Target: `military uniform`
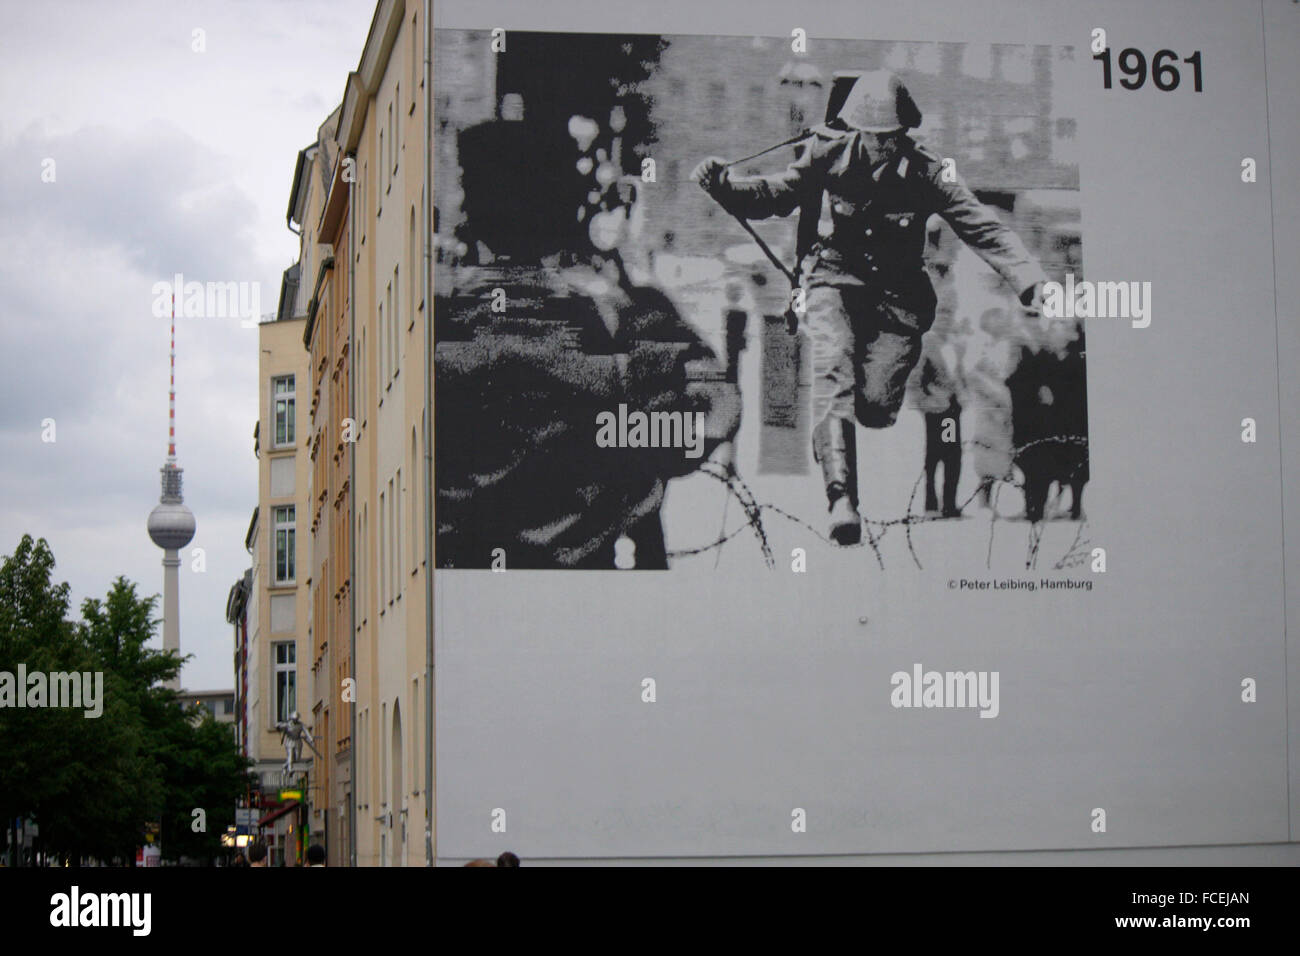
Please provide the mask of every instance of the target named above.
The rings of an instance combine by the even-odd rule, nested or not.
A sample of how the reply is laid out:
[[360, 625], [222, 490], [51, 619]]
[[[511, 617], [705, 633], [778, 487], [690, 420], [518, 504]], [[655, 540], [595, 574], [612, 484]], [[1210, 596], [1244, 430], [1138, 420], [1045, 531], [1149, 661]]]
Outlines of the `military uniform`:
[[[825, 193], [829, 200], [833, 231], [800, 251], [800, 269], [814, 368], [813, 412], [815, 457], [820, 462], [833, 510], [837, 498], [846, 494], [857, 509], [854, 419], [869, 429], [893, 425], [903, 399], [906, 382], [921, 353], [921, 338], [934, 321], [936, 297], [923, 263], [927, 217], [942, 215], [958, 235], [1026, 299], [1045, 276], [1017, 236], [960, 181], [944, 182], [942, 159], [915, 142], [902, 128], [887, 132], [862, 130], [839, 121], [814, 129], [802, 153], [784, 172], [767, 177], [732, 178], [723, 170], [706, 187], [730, 212], [752, 220], [802, 211], [804, 223], [815, 219]], [[860, 529], [843, 535], [855, 542]]]

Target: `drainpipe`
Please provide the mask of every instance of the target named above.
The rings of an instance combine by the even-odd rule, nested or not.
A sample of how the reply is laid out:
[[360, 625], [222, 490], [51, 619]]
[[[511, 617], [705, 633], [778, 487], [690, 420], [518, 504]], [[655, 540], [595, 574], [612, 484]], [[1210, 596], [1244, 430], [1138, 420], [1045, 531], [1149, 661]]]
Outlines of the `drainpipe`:
[[425, 32], [423, 75], [425, 95], [425, 134], [423, 138], [425, 196], [424, 200], [423, 249], [425, 273], [424, 372], [424, 497], [426, 654], [425, 671], [425, 838], [426, 866], [434, 866], [434, 643], [434, 593], [433, 512], [434, 502], [433, 477], [433, 299], [432, 210], [433, 188], [432, 167], [432, 61], [433, 31], [430, 0], [424, 0], [423, 9]]
[[[356, 174], [349, 184], [349, 297], [350, 301], [349, 364], [350, 413], [355, 416], [357, 412], [356, 377], [356, 308], [355, 265], [357, 256], [356, 241]], [[357, 600], [356, 585], [357, 512], [356, 453], [357, 440], [353, 440], [350, 444], [350, 532], [350, 619], [349, 636], [351, 676], [355, 683], [357, 672], [356, 643]], [[351, 793], [347, 810], [347, 823], [349, 838], [349, 866], [357, 867], [357, 842], [356, 811], [359, 794], [356, 750], [358, 746], [356, 704], [354, 699], [350, 704], [349, 713], [351, 745], [349, 751]], [[347, 155], [356, 163], [355, 151]]]

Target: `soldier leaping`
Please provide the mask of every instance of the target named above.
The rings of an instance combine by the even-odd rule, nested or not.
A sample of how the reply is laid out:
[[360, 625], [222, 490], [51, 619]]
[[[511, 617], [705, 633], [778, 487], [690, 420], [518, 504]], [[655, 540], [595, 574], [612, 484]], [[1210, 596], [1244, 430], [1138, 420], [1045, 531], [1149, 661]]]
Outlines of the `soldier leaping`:
[[[1037, 309], [1045, 276], [1017, 236], [955, 176], [946, 176], [942, 160], [918, 144], [907, 132], [921, 123], [921, 114], [904, 85], [891, 72], [880, 71], [837, 74], [826, 124], [810, 131], [793, 163], [776, 176], [733, 178], [725, 161], [711, 156], [697, 166], [691, 176], [730, 213], [752, 220], [801, 212], [796, 269], [813, 350], [813, 452], [822, 469], [829, 506], [831, 539], [841, 546], [860, 542], [862, 527], [858, 502], [855, 418], [865, 428], [886, 428], [896, 421], [908, 377], [921, 355], [921, 338], [934, 322], [936, 298], [923, 262], [927, 217], [937, 214], [1015, 289], [1026, 309]], [[829, 237], [816, 235], [824, 192], [828, 197], [833, 228]]]

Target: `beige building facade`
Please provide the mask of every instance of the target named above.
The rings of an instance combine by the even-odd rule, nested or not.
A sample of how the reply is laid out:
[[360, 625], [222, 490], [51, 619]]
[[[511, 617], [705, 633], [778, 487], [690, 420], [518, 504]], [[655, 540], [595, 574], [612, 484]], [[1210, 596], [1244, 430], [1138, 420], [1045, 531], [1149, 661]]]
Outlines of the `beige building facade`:
[[[248, 752], [258, 784], [257, 804], [265, 817], [286, 809], [279, 792], [298, 780], [285, 781], [282, 776], [286, 754], [278, 724], [305, 710], [301, 700], [302, 678], [310, 652], [305, 626], [308, 616], [307, 568], [300, 533], [308, 513], [309, 460], [300, 397], [309, 379], [306, 354], [301, 344], [305, 318], [297, 307], [293, 277], [288, 273], [277, 318], [259, 325], [259, 417], [254, 448], [259, 462], [259, 503], [246, 540], [252, 559], [251, 593], [248, 607], [247, 690]], [[297, 813], [282, 813], [264, 827], [274, 861], [294, 860], [301, 825]]]
[[425, 4], [380, 0], [356, 70], [347, 76], [342, 105], [321, 125], [316, 142], [301, 151], [290, 196], [288, 222], [301, 236], [294, 311], [301, 368], [302, 450], [299, 575], [303, 601], [295, 620], [303, 685], [298, 706], [322, 753], [311, 766], [309, 819], [313, 837], [326, 844], [330, 865], [421, 866], [432, 861], [433, 810], [429, 732], [428, 533], [427, 395], [428, 313], [426, 33]]
[[340, 150], [354, 158], [356, 173], [352, 220], [355, 305], [354, 325], [356, 524], [356, 810], [357, 865], [388, 866], [426, 864], [425, 830], [432, 827], [432, 805], [426, 786], [426, 573], [424, 514], [426, 283], [423, 251], [425, 153], [424, 6], [390, 0], [379, 4], [358, 68], [348, 79], [339, 131]]

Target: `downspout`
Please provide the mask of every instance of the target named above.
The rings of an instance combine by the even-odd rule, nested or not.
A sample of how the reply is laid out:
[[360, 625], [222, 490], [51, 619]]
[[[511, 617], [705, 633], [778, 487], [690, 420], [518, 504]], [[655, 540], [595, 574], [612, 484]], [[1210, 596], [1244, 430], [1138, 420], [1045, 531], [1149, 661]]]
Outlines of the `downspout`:
[[[356, 228], [356, 177], [354, 173], [349, 184], [349, 245], [348, 250], [350, 330], [349, 335], [349, 365], [350, 414], [357, 415], [356, 374], [356, 338], [355, 334], [356, 312], [355, 265], [358, 253], [355, 246]], [[356, 471], [356, 442], [355, 437], [350, 443], [350, 491], [349, 498], [351, 527], [349, 532], [350, 548], [350, 624], [349, 631], [351, 676], [355, 684], [357, 672], [356, 643], [357, 600], [356, 581], [356, 555], [357, 543], [356, 502], [357, 494]], [[349, 709], [349, 735], [351, 742], [349, 753], [351, 791], [348, 804], [347, 819], [350, 867], [357, 867], [357, 846], [356, 809], [359, 796], [357, 758], [357, 724], [355, 693]], [[355, 166], [355, 151], [348, 154]]]
[[434, 505], [432, 436], [433, 430], [433, 298], [432, 207], [433, 195], [432, 162], [432, 62], [433, 31], [430, 0], [424, 0], [423, 9], [425, 32], [423, 75], [425, 95], [425, 125], [423, 141], [425, 194], [424, 201], [423, 248], [425, 273], [424, 372], [424, 497], [426, 655], [425, 670], [425, 832], [426, 866], [434, 865], [434, 632], [434, 596], [433, 509]]

